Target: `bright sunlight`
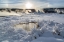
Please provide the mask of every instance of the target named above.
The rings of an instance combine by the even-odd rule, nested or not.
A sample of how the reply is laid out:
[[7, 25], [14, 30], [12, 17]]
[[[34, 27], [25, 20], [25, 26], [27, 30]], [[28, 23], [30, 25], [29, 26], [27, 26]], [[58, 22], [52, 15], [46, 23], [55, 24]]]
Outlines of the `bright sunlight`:
[[33, 7], [32, 3], [28, 2], [25, 4], [25, 6], [28, 10], [29, 9]]

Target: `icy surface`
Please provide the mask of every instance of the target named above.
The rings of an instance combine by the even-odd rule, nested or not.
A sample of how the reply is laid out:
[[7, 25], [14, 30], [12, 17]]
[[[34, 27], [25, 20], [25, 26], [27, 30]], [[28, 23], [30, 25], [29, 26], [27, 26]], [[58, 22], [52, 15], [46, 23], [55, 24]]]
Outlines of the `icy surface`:
[[[49, 13], [51, 14], [27, 14], [26, 16], [26, 14], [19, 16], [10, 16], [0, 17], [0, 42], [53, 42], [51, 41], [56, 42], [64, 42], [64, 22], [63, 17], [64, 19], [64, 14], [53, 14]], [[34, 28], [36, 27], [32, 28], [32, 30], [28, 32], [29, 31], [27, 31], [22, 28], [18, 28], [18, 29], [14, 27], [15, 24], [19, 24], [21, 22], [31, 22], [29, 21], [34, 21], [38, 22], [39, 26], [39, 28], [38, 29]], [[51, 39], [51, 40], [50, 41], [50, 39]]]

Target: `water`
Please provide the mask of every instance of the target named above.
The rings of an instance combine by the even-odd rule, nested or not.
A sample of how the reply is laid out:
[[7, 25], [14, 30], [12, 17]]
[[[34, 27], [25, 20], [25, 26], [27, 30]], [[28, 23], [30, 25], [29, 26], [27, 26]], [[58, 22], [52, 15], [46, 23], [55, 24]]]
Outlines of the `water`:
[[29, 31], [33, 28], [38, 28], [38, 23], [36, 22], [30, 22], [26, 23], [21, 23], [14, 25], [15, 29], [21, 29], [21, 28], [27, 31]]

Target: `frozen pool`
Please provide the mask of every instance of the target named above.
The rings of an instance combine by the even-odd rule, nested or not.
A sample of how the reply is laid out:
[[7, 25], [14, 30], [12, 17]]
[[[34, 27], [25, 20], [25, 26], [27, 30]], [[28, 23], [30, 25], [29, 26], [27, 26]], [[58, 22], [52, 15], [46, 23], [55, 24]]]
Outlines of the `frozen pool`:
[[21, 21], [21, 23], [14, 25], [15, 29], [21, 29], [21, 28], [25, 30], [29, 31], [34, 28], [38, 28], [38, 23], [36, 22], [24, 22], [22, 23]]

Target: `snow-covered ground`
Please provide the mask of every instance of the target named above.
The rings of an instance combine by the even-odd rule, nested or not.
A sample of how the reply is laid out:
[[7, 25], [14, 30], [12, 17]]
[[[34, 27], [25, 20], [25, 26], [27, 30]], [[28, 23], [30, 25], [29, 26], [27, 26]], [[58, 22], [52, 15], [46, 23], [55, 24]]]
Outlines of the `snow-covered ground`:
[[[48, 13], [42, 14], [34, 14], [30, 13], [32, 14], [25, 14], [21, 15], [20, 13], [21, 16], [14, 15], [10, 16], [8, 15], [5, 17], [0, 17], [0, 42], [64, 42], [64, 22], [63, 17], [64, 19], [64, 14], [50, 13], [46, 14]], [[29, 21], [34, 21], [38, 22], [39, 26], [39, 28], [33, 27], [35, 28], [31, 28], [31, 31], [26, 31], [25, 29], [17, 27], [17, 28], [13, 26], [22, 22], [31, 22]], [[10, 14], [12, 14], [11, 12]], [[4, 14], [5, 14], [5, 13], [4, 12]], [[14, 14], [14, 13], [13, 12], [13, 14]], [[29, 29], [29, 28], [28, 27], [28, 29]]]
[[10, 12], [3, 11], [5, 12], [0, 12], [0, 16], [9, 16], [13, 15], [20, 16], [20, 15], [14, 12], [8, 13]]

